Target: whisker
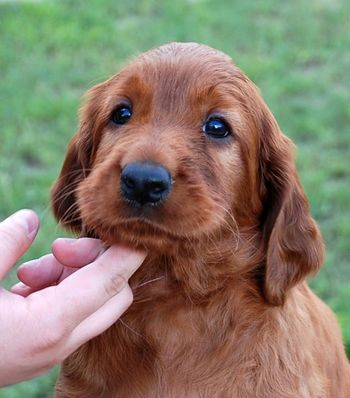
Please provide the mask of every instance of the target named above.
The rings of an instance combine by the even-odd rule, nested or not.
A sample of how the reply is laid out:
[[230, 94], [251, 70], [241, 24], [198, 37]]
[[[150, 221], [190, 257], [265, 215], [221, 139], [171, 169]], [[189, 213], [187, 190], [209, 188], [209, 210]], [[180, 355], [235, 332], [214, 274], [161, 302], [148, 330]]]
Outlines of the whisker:
[[149, 280], [140, 284], [136, 286], [135, 285], [135, 289], [139, 288], [148, 284], [155, 282], [159, 280], [164, 279], [164, 276], [162, 276], [151, 280]]
[[147, 340], [146, 337], [136, 331], [127, 324], [120, 318], [119, 318], [117, 322], [119, 322], [130, 331], [134, 334], [138, 336], [139, 337], [140, 337], [145, 340]]
[[94, 169], [90, 168], [78, 168], [80, 169], [75, 169], [69, 172], [59, 176], [56, 180], [56, 183], [59, 182], [66, 180], [69, 177], [71, 177], [75, 175], [79, 175], [83, 174], [85, 178], [86, 177], [86, 173], [91, 171]]

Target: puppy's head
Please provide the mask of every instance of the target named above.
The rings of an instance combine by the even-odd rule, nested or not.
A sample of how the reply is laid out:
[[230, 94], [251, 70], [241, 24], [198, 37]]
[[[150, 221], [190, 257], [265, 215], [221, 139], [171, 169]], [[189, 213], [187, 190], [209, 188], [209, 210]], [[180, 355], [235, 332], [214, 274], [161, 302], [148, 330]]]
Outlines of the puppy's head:
[[279, 130], [276, 122], [254, 86], [226, 55], [210, 48], [195, 44], [179, 44], [173, 43], [145, 53], [115, 76], [90, 90], [87, 95], [87, 101], [81, 111], [80, 128], [71, 141], [61, 173], [52, 190], [54, 215], [63, 225], [77, 232], [84, 232], [101, 238], [110, 244], [120, 242], [165, 253], [185, 241], [197, 241], [232, 232], [232, 249], [240, 231], [251, 230], [260, 237], [261, 264], [265, 279], [265, 296], [270, 303], [283, 303], [285, 292], [311, 272], [317, 270], [322, 260], [322, 242], [317, 228], [309, 213], [308, 203], [296, 175], [290, 142]]

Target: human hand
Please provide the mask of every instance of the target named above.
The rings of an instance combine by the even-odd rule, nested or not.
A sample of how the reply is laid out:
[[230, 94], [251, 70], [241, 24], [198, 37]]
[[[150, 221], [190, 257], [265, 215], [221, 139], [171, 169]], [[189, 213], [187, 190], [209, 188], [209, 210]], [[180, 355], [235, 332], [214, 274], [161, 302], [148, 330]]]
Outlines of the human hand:
[[52, 244], [52, 253], [43, 256], [39, 258], [27, 262], [21, 265], [17, 270], [17, 276], [21, 282], [18, 283], [11, 288], [12, 292], [25, 297], [34, 292], [50, 286], [56, 285], [73, 273], [92, 262], [105, 251], [100, 240], [96, 239], [88, 238], [73, 239], [69, 238], [58, 238]]
[[[132, 293], [127, 281], [144, 260], [144, 254], [121, 247], [112, 247], [102, 253], [102, 242], [92, 239], [67, 240], [59, 239], [53, 243], [53, 255], [48, 255], [23, 265], [18, 272], [23, 283], [13, 286], [12, 293], [0, 287], [0, 386], [8, 385], [40, 375], [62, 361], [82, 344], [101, 333], [115, 322], [132, 302]], [[0, 280], [32, 243], [40, 223], [35, 213], [29, 210], [22, 210], [0, 223]]]

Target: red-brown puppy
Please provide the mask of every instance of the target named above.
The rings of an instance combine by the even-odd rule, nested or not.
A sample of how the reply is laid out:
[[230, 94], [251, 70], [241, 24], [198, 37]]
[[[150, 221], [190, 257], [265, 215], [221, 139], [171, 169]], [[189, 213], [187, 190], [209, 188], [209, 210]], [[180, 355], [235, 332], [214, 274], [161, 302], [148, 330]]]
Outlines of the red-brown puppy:
[[309, 206], [295, 169], [292, 144], [281, 132], [274, 118], [252, 83], [223, 53], [202, 45], [173, 43], [145, 53], [112, 78], [90, 90], [81, 114], [80, 129], [71, 141], [61, 174], [53, 189], [53, 209], [58, 220], [67, 228], [100, 238], [108, 244], [119, 243], [147, 250], [147, 260], [131, 280], [135, 300], [130, 309], [113, 327], [78, 350], [65, 361], [57, 386], [57, 397], [185, 398], [341, 398], [349, 396], [349, 369], [336, 319], [329, 309], [307, 287], [304, 277], [318, 271], [322, 263], [324, 251], [321, 235], [309, 211]]

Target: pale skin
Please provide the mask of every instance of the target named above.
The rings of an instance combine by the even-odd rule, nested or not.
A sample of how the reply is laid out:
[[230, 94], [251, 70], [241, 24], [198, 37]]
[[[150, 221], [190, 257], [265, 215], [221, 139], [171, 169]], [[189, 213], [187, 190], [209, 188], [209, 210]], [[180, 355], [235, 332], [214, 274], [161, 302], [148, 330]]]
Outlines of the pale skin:
[[[127, 281], [143, 262], [145, 254], [122, 247], [113, 246], [105, 250], [100, 240], [86, 238], [76, 239], [61, 239], [52, 242], [52, 253], [21, 265], [18, 271], [18, 276], [21, 281], [9, 291], [0, 287], [0, 387], [12, 384], [38, 376], [61, 362], [82, 344], [101, 333], [114, 323], [131, 304], [133, 296]], [[39, 228], [38, 216], [32, 210], [21, 210], [0, 223], [0, 281], [31, 245]]]

